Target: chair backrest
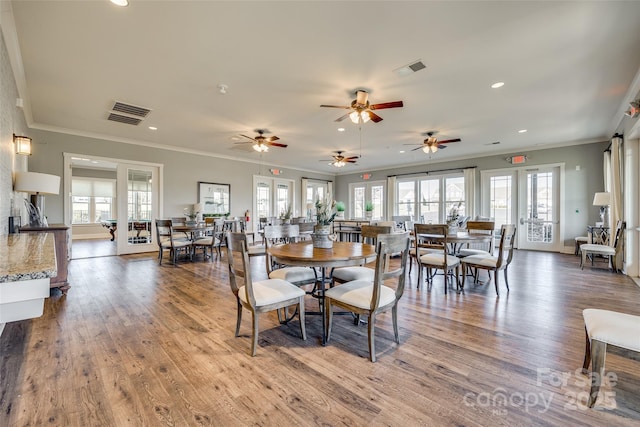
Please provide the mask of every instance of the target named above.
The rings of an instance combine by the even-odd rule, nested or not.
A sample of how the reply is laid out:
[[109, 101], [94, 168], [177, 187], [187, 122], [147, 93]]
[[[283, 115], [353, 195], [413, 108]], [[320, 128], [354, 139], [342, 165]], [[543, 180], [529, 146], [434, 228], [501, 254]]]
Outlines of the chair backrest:
[[613, 248], [617, 250], [615, 251], [617, 252], [620, 246], [626, 226], [626, 222], [621, 220], [619, 220], [616, 225], [616, 229], [613, 244]]
[[362, 225], [361, 230], [362, 243], [367, 243], [376, 244], [378, 235], [383, 234], [390, 234], [395, 229], [390, 225]]
[[185, 225], [186, 223], [186, 218], [184, 217], [173, 217], [169, 220], [172, 222], [172, 225]]
[[[402, 233], [380, 234], [377, 237], [376, 251], [377, 255], [376, 262], [373, 291], [370, 309], [373, 311], [379, 307], [380, 289], [386, 280], [393, 278], [398, 278], [398, 281], [395, 292], [397, 302], [403, 294], [405, 284], [407, 260], [409, 251], [410, 240], [408, 232]], [[395, 254], [400, 254], [401, 260], [396, 269], [390, 269], [391, 256]]]
[[[474, 234], [489, 235], [493, 236], [495, 225], [495, 221], [473, 221], [469, 220], [466, 224], [466, 227], [469, 234]], [[489, 253], [492, 254], [494, 249], [494, 239], [491, 239], [489, 246]]]
[[255, 298], [253, 292], [253, 286], [247, 248], [247, 238], [245, 233], [227, 232], [226, 235], [227, 258], [229, 270], [229, 276], [230, 286], [234, 295], [238, 296], [241, 286], [245, 286], [246, 300], [252, 308], [256, 306]]
[[169, 240], [173, 246], [173, 239], [172, 220], [168, 219], [156, 219], [155, 224], [156, 224], [157, 240], [159, 246], [162, 247], [162, 244]]
[[414, 226], [414, 236], [416, 240], [416, 247], [439, 249], [443, 250], [447, 253], [447, 242], [448, 224], [422, 224], [416, 223]]
[[298, 224], [300, 234], [301, 233], [304, 233], [313, 232], [316, 224], [313, 222], [302, 222]]
[[[264, 236], [266, 249], [271, 248], [274, 244], [289, 243], [299, 237], [299, 224], [288, 225], [270, 225], [265, 227], [264, 232]], [[276, 266], [267, 249], [266, 254], [266, 263], [265, 261], [268, 276]]]
[[513, 255], [514, 242], [515, 238], [516, 228], [515, 224], [505, 224], [501, 226], [501, 231], [499, 249], [497, 264], [498, 267], [507, 266], [511, 263]]
[[206, 225], [209, 226], [213, 226], [215, 223], [215, 218], [213, 217], [205, 217], [204, 220]]

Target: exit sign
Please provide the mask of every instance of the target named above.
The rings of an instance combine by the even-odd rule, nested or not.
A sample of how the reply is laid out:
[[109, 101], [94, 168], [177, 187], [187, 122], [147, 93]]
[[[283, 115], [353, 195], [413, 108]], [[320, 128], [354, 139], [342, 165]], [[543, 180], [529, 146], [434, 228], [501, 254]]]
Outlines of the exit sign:
[[515, 155], [517, 156], [513, 156], [510, 158], [511, 164], [521, 164], [525, 163], [526, 160], [526, 156], [524, 155]]

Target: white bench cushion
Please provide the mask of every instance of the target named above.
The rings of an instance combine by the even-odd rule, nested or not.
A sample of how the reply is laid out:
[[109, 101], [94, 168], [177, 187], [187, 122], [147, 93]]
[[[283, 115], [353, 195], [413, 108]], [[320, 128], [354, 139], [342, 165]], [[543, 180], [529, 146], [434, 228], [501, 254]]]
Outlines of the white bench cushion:
[[[371, 301], [373, 292], [373, 281], [357, 280], [333, 287], [325, 292], [325, 296], [362, 309], [369, 309], [371, 305]], [[395, 300], [395, 290], [383, 285], [380, 290], [380, 297], [379, 306], [384, 306], [391, 303]]]
[[633, 315], [606, 310], [596, 309], [584, 309], [583, 315], [585, 326], [590, 339], [592, 339], [631, 350], [640, 352], [640, 316]]

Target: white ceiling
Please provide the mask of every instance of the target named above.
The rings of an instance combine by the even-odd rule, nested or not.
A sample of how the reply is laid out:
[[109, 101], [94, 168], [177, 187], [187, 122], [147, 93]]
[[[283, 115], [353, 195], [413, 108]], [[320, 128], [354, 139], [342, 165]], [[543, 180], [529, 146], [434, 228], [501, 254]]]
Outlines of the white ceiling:
[[[577, 2], [295, 1], [131, 1], [127, 8], [118, 8], [106, 0], [81, 1], [19, 1], [3, 4], [2, 28], [11, 54], [16, 34], [24, 73], [14, 54], [11, 61], [31, 127], [147, 145], [179, 147], [184, 150], [259, 161], [261, 157], [247, 144], [238, 146], [232, 138], [262, 128], [279, 137], [289, 148], [271, 148], [262, 161], [280, 166], [335, 173], [366, 171], [401, 164], [413, 164], [607, 140], [622, 118], [625, 105], [636, 95], [633, 89], [640, 66], [640, 2]], [[351, 121], [333, 122], [346, 111], [318, 107], [322, 104], [348, 105], [359, 87], [369, 90], [371, 103], [403, 100], [403, 108], [376, 111], [385, 120], [363, 124], [361, 134]], [[105, 120], [115, 100], [149, 108], [153, 111], [138, 127]], [[404, 144], [422, 142], [422, 132], [438, 130], [440, 139], [463, 138], [431, 156]], [[319, 160], [330, 158], [332, 150], [344, 150], [346, 156], [363, 154], [358, 163], [338, 170]], [[393, 71], [420, 58], [428, 68], [402, 78]], [[220, 94], [218, 84], [228, 84], [227, 94]], [[501, 89], [489, 88], [496, 81], [506, 82]], [[10, 27], [12, 8], [15, 30]]]

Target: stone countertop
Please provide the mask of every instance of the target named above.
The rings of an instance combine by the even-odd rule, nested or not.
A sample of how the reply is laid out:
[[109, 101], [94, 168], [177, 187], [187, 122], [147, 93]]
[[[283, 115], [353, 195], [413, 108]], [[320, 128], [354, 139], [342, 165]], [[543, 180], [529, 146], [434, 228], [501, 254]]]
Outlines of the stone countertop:
[[0, 283], [46, 278], [54, 277], [57, 273], [54, 235], [51, 233], [24, 233], [20, 234], [12, 234], [4, 236], [0, 236]]

